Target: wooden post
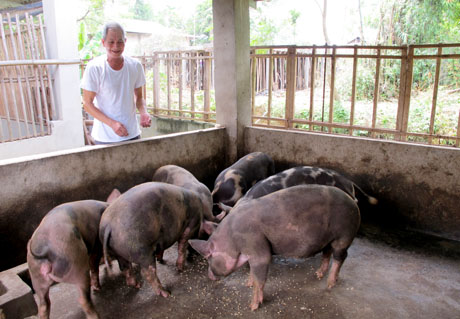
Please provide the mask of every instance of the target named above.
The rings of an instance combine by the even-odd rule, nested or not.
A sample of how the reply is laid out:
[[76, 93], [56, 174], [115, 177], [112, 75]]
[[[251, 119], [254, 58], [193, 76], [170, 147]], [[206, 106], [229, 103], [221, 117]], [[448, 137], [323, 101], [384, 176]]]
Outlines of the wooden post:
[[172, 64], [171, 55], [173, 53], [169, 52], [165, 55], [167, 56], [166, 60], [167, 78], [167, 103], [168, 115], [171, 115], [171, 112], [169, 111], [171, 108], [171, 62]]
[[[313, 46], [312, 53], [311, 61], [310, 76], [311, 77], [310, 84], [310, 102], [309, 119], [310, 123], [313, 119], [314, 105], [315, 85], [315, 78], [317, 60], [316, 53], [316, 48], [317, 47]], [[309, 125], [309, 129], [311, 132], [314, 128], [312, 124]]]
[[[51, 134], [50, 115], [48, 104], [48, 99], [46, 93], [44, 81], [44, 77], [43, 66], [37, 66], [37, 74], [39, 77], [40, 84], [40, 88], [37, 88], [39, 91], [41, 87], [41, 97], [43, 100], [45, 117], [43, 120], [45, 121], [47, 128], [47, 134]], [[36, 33], [33, 29], [31, 33], [32, 37], [32, 42], [34, 46], [35, 55], [37, 59], [40, 59], [40, 52], [38, 46], [38, 39]], [[36, 28], [33, 22], [33, 18], [26, 12], [26, 18], [29, 22], [32, 28]]]
[[209, 119], [210, 105], [211, 80], [211, 62], [210, 53], [205, 51], [204, 56], [204, 107], [204, 111], [205, 113], [203, 118], [206, 122]]
[[456, 146], [459, 147], [460, 145], [460, 111], [459, 109], [459, 113], [457, 125], [457, 133]]
[[[48, 66], [43, 66], [43, 69], [46, 71], [48, 86], [50, 93], [50, 102], [49, 119], [52, 120], [54, 119], [57, 120], [57, 112], [55, 102], [53, 85], [51, 80], [51, 76], [50, 67]], [[39, 26], [41, 38], [43, 46], [42, 50], [44, 55], [44, 59], [48, 59], [48, 54], [46, 49], [45, 40], [44, 29], [42, 21], [43, 16], [39, 20]], [[50, 128], [48, 129], [49, 133], [50, 133]], [[47, 108], [48, 110], [48, 104], [47, 106], [46, 104]]]
[[351, 105], [350, 116], [350, 124], [349, 135], [351, 136], [353, 135], [354, 115], [355, 111], [356, 93], [356, 81], [357, 73], [358, 57], [357, 59], [358, 52], [357, 45], [355, 45], [354, 50], [353, 64], [352, 83]]
[[430, 135], [428, 139], [429, 144], [432, 144], [432, 136], [434, 133], [434, 123], [435, 119], [437, 102], [438, 90], [440, 73], [441, 63], [442, 48], [440, 45], [438, 48], [436, 62], [435, 81], [433, 91], [432, 105], [430, 121], [429, 133]]
[[[5, 75], [3, 79], [2, 80], [2, 90], [4, 101], [5, 113], [7, 118], [7, 122], [9, 134], [9, 140], [13, 140], [13, 131], [11, 125], [11, 120], [10, 109], [7, 97], [8, 93], [12, 93], [10, 89], [7, 90], [5, 80], [6, 78], [9, 73], [7, 70], [9, 68], [5, 68]], [[3, 20], [1, 14], [0, 17], [0, 27], [1, 35], [3, 42], [3, 47], [5, 54], [6, 59], [9, 60], [8, 47], [7, 40], [6, 42], [6, 37], [3, 25]], [[10, 88], [12, 84], [11, 77], [8, 75], [8, 81]], [[19, 130], [19, 121], [17, 116], [16, 115], [17, 124]], [[13, 100], [14, 98], [14, 92], [13, 94]]]
[[273, 55], [273, 50], [271, 47], [269, 53], [270, 53], [269, 60], [269, 69], [268, 82], [269, 80], [268, 87], [268, 108], [267, 110], [268, 120], [267, 124], [270, 125], [271, 111], [272, 102], [273, 84], [273, 73], [274, 63], [272, 53]]
[[[191, 93], [190, 100], [190, 107], [192, 112], [195, 111], [195, 82], [196, 64], [196, 60], [193, 55], [197, 56], [197, 53], [190, 53], [190, 95]], [[195, 113], [191, 113], [191, 117], [193, 118]]]
[[403, 124], [404, 112], [405, 102], [404, 97], [405, 99], [406, 82], [406, 78], [408, 74], [408, 47], [406, 47], [401, 50], [400, 84], [398, 103], [398, 108], [396, 120], [396, 129], [398, 133], [396, 134], [395, 139], [400, 140], [402, 139], [403, 128]]
[[[330, 93], [329, 114], [329, 123], [332, 124], [333, 120], [334, 104], [335, 81], [336, 58], [336, 48], [334, 45], [333, 48], [331, 58], [331, 74]], [[333, 129], [330, 125], [328, 128], [328, 132], [331, 133]]]
[[286, 77], [287, 81], [286, 86], [286, 112], [285, 116], [286, 120], [286, 128], [291, 128], [294, 114], [295, 100], [296, 75], [296, 46], [292, 46], [288, 48], [287, 57], [287, 62], [286, 60], [287, 66]]
[[[377, 52], [376, 65], [376, 69], [374, 85], [373, 107], [372, 120], [372, 129], [376, 129], [377, 105], [378, 107], [379, 93], [379, 84], [381, 59], [380, 57], [381, 51], [378, 47]], [[375, 131], [373, 130], [371, 132], [371, 137], [375, 138]]]
[[408, 122], [410, 106], [411, 94], [413, 75], [414, 50], [415, 48], [409, 45], [408, 58], [408, 62], [406, 65], [405, 84], [404, 95], [403, 99], [404, 103], [402, 116], [401, 131], [402, 132], [401, 136], [401, 140], [406, 140], [407, 136]]
[[183, 107], [183, 69], [182, 71], [183, 65], [183, 57], [182, 52], [178, 52], [179, 62], [179, 67], [178, 65], [179, 71], [178, 79], [179, 91], [179, 110], [182, 111]]
[[[255, 55], [255, 51], [251, 49], [250, 54], [251, 55], [252, 53], [253, 57], [251, 59], [251, 118], [254, 116], [255, 112], [255, 108], [256, 90], [256, 78], [257, 80], [256, 73], [256, 67], [257, 59]], [[251, 123], [254, 124], [254, 120], [251, 120]]]
[[160, 61], [158, 53], [154, 53], [153, 60], [153, 102], [154, 114], [157, 115], [159, 114], [159, 110], [160, 105], [159, 100], [160, 102], [160, 80], [159, 69]]
[[[21, 68], [18, 66], [16, 66], [16, 75], [19, 91], [20, 98], [22, 107], [24, 124], [27, 138], [29, 135], [29, 129], [28, 125], [26, 108], [24, 94], [22, 85]], [[10, 32], [10, 36], [12, 44], [14, 59], [18, 60], [18, 54], [15, 42], [12, 24], [11, 22], [11, 18], [9, 13], [7, 13], [7, 17], [9, 25]], [[18, 127], [18, 137], [21, 138], [22, 136], [20, 127]], [[17, 108], [16, 103], [16, 99], [14, 99], [15, 108]], [[17, 30], [18, 34], [21, 30]], [[18, 124], [19, 122], [19, 115], [18, 117]], [[17, 114], [17, 109], [16, 112]]]

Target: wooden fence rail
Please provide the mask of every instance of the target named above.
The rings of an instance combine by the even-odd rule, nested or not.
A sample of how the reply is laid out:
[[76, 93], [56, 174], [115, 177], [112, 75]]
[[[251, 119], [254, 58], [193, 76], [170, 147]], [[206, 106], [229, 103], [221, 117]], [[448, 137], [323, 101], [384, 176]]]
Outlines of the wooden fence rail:
[[[251, 56], [253, 125], [260, 126], [313, 131], [354, 136], [362, 136], [441, 145], [460, 146], [460, 97], [458, 90], [460, 75], [460, 44], [439, 44], [434, 45], [384, 46], [266, 46], [252, 47]], [[457, 94], [448, 102], [443, 102], [443, 109], [437, 110], [441, 81], [455, 85], [454, 90], [448, 91]], [[435, 61], [435, 71], [417, 69], [418, 73], [426, 75], [431, 78], [414, 81], [414, 68], [417, 60]], [[363, 92], [363, 83], [370, 86], [371, 100], [366, 110], [358, 112], [356, 103], [363, 104], [363, 99], [357, 100], [358, 84]], [[423, 81], [431, 83], [432, 96], [429, 103], [420, 104], [420, 100], [413, 98], [423, 91], [413, 86]], [[388, 66], [393, 73], [394, 87], [391, 91], [396, 95], [391, 99], [384, 96], [387, 91]], [[362, 74], [358, 71], [358, 66], [364, 66], [361, 72], [369, 72], [367, 82], [363, 82]], [[451, 73], [441, 70], [443, 63], [455, 64], [450, 69]], [[416, 118], [421, 109], [428, 115], [428, 120]], [[392, 117], [391, 121], [382, 121], [382, 111], [386, 117]], [[276, 97], [278, 105], [273, 105]], [[363, 118], [363, 113], [367, 113], [367, 118]], [[424, 124], [422, 130], [418, 125]], [[447, 93], [443, 90], [444, 98]], [[446, 113], [449, 118], [446, 122]]]
[[17, 14], [13, 20], [8, 12], [5, 20], [0, 13], [0, 40], [1, 44], [0, 57], [0, 90], [2, 97], [0, 101], [0, 142], [6, 142], [51, 134], [50, 120], [56, 119], [57, 113], [54, 100], [53, 83], [50, 73], [50, 66], [60, 62], [48, 60], [46, 49], [42, 14], [35, 18], [27, 14], [21, 21]]

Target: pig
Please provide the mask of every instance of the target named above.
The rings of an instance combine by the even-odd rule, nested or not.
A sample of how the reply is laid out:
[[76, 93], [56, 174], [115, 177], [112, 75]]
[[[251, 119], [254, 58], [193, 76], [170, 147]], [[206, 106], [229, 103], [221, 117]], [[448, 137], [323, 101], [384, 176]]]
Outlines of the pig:
[[197, 180], [194, 175], [185, 169], [181, 167], [174, 165], [166, 165], [161, 167], [156, 170], [153, 176], [152, 181], [161, 182], [176, 185], [197, 193], [203, 205], [204, 219], [211, 221], [218, 222], [220, 221], [221, 217], [213, 215], [213, 201], [211, 193], [207, 186]]
[[126, 277], [126, 284], [139, 288], [140, 286], [132, 272], [132, 263], [140, 265], [142, 275], [151, 285], [155, 294], [167, 297], [171, 294], [161, 284], [156, 273], [156, 255], [161, 253], [178, 241], [178, 256], [176, 264], [178, 270], [184, 270], [185, 256], [188, 245], [187, 240], [196, 237], [199, 232], [203, 218], [203, 207], [201, 199], [196, 193], [179, 186], [158, 182], [146, 182], [130, 189], [124, 193], [106, 209], [101, 219], [99, 233], [103, 248], [104, 257], [108, 268], [107, 257], [109, 253], [118, 260], [120, 268]]
[[[258, 182], [252, 187], [248, 191], [237, 203], [236, 205], [247, 200], [261, 197], [281, 189], [293, 186], [307, 184], [318, 184], [338, 187], [358, 202], [357, 193], [370, 204], [375, 205], [379, 202], [377, 199], [367, 194], [357, 185], [353, 182], [337, 172], [331, 169], [308, 166], [298, 166], [283, 171]], [[220, 205], [218, 206], [228, 213], [232, 208], [225, 205]]]
[[207, 241], [196, 239], [189, 241], [190, 245], [208, 260], [209, 267], [208, 272], [209, 278], [215, 280], [217, 276], [226, 276], [248, 262], [250, 269], [250, 278], [249, 282], [253, 287], [253, 296], [250, 306], [252, 310], [256, 310], [263, 301], [263, 290], [267, 277], [272, 255], [281, 255], [287, 257], [306, 258], [322, 252], [322, 259], [320, 267], [315, 273], [320, 280], [328, 269], [331, 255], [333, 259], [327, 282], [328, 289], [332, 288], [337, 282], [339, 271], [347, 255], [347, 251], [357, 233], [360, 223], [360, 212], [356, 202], [348, 195], [338, 188], [324, 185], [299, 185], [277, 191], [262, 197], [246, 201], [235, 206], [230, 214], [217, 226]]
[[90, 285], [95, 290], [101, 289], [98, 276], [99, 270], [99, 262], [102, 255], [102, 248], [98, 235], [99, 224], [103, 211], [121, 194], [116, 188], [111, 194], [106, 202], [94, 200], [84, 200], [65, 203], [57, 206], [47, 213], [29, 240], [27, 246], [27, 263], [33, 287], [39, 299], [39, 318], [49, 318], [50, 308], [49, 290], [51, 285], [56, 282], [63, 282], [78, 285], [80, 292], [79, 301], [83, 310], [88, 318], [99, 318], [91, 299]]
[[228, 206], [233, 207], [238, 200], [257, 182], [275, 173], [275, 168], [273, 159], [265, 153], [259, 152], [253, 152], [241, 158], [232, 165], [221, 172], [217, 177], [214, 184], [214, 188], [212, 192], [213, 201], [216, 205], [220, 203]]

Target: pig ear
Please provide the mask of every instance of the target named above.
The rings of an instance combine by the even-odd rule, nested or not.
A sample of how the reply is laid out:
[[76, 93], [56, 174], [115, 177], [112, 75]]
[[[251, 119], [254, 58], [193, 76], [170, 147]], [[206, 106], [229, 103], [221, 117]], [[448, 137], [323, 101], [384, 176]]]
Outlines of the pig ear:
[[120, 197], [121, 194], [119, 190], [115, 188], [111, 193], [107, 199], [107, 202], [110, 204], [114, 201], [119, 197]]
[[232, 206], [230, 206], [226, 205], [221, 202], [220, 202], [218, 203], [217, 204], [217, 205], [220, 209], [226, 213], [229, 213], [232, 208]]
[[215, 216], [215, 221], [219, 223], [226, 215], [227, 213], [224, 211], [221, 212], [221, 213]]
[[200, 232], [204, 231], [206, 234], [211, 235], [214, 231], [217, 228], [218, 224], [213, 222], [207, 221], [205, 220], [201, 225], [201, 227]]
[[204, 257], [207, 258], [211, 255], [210, 243], [209, 242], [204, 240], [193, 239], [188, 241], [189, 243], [192, 247], [193, 248]]

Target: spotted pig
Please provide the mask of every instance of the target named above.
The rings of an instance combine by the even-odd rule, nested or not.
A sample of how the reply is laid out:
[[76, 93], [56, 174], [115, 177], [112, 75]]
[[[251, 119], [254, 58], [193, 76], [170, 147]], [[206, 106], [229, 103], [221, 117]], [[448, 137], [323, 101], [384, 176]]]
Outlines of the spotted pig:
[[214, 188], [212, 192], [213, 202], [217, 204], [220, 203], [231, 207], [257, 182], [275, 173], [273, 160], [267, 154], [260, 152], [253, 152], [241, 158], [231, 166], [227, 168], [218, 175], [215, 181]]
[[99, 263], [102, 253], [102, 248], [98, 236], [99, 223], [103, 212], [111, 202], [117, 198], [120, 194], [118, 190], [114, 190], [106, 202], [91, 200], [83, 200], [61, 204], [48, 212], [34, 232], [27, 245], [27, 261], [33, 287], [39, 299], [39, 318], [49, 318], [50, 310], [49, 288], [53, 283], [58, 282], [72, 283], [78, 286], [80, 293], [79, 301], [85, 313], [88, 318], [99, 318], [91, 299], [90, 285], [95, 291], [100, 289], [98, 274], [99, 270]]
[[328, 271], [331, 254], [332, 263], [327, 282], [328, 288], [332, 288], [336, 283], [340, 269], [347, 256], [347, 250], [351, 244], [360, 226], [360, 213], [356, 202], [348, 195], [339, 188], [321, 185], [299, 185], [277, 191], [260, 198], [250, 200], [235, 206], [232, 211], [217, 227], [207, 241], [199, 240], [189, 240], [191, 246], [207, 259], [209, 264], [208, 276], [213, 280], [218, 276], [226, 276], [248, 262], [250, 269], [250, 282], [253, 286], [253, 296], [250, 306], [252, 310], [257, 309], [263, 300], [263, 289], [267, 278], [268, 270], [272, 255], [280, 255], [288, 257], [310, 257], [322, 251], [322, 262], [316, 273], [319, 279]]
[[157, 295], [168, 297], [170, 293], [161, 284], [156, 273], [156, 256], [160, 254], [178, 241], [178, 257], [176, 263], [178, 270], [183, 270], [185, 261], [185, 256], [188, 245], [187, 240], [197, 236], [203, 219], [203, 206], [199, 196], [195, 193], [179, 186], [158, 182], [148, 182], [133, 187], [124, 193], [106, 209], [101, 219], [99, 231], [100, 239], [103, 244], [103, 249], [106, 262], [109, 253], [118, 260], [121, 269], [126, 277], [127, 284], [139, 288], [140, 286], [132, 272], [132, 263], [140, 265], [142, 275], [151, 285]]
[[203, 207], [204, 216], [203, 216], [206, 220], [218, 222], [220, 219], [220, 217], [215, 217], [212, 212], [213, 202], [211, 193], [207, 186], [202, 183], [196, 179], [194, 175], [185, 169], [181, 167], [174, 165], [166, 165], [161, 167], [156, 170], [153, 176], [152, 181], [161, 182], [176, 185], [197, 193], [202, 203]]
[[337, 172], [331, 169], [308, 166], [300, 166], [292, 168], [286, 170], [260, 181], [256, 184], [245, 194], [241, 200], [247, 200], [261, 197], [278, 190], [298, 185], [313, 184], [325, 185], [338, 187], [352, 197], [358, 203], [357, 195], [366, 199], [367, 202], [374, 205], [378, 203], [377, 199], [367, 194], [357, 185], [353, 182]]

